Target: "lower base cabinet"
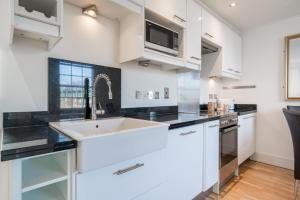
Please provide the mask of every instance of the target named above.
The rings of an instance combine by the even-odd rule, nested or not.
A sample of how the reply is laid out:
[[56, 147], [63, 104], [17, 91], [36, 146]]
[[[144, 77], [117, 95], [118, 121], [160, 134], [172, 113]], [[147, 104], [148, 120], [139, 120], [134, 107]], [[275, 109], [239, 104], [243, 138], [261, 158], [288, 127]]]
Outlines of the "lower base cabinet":
[[165, 187], [166, 195], [164, 199], [171, 200], [190, 200], [199, 194], [202, 190], [202, 178], [203, 156], [203, 124], [192, 126], [177, 129], [169, 131], [168, 139], [167, 152], [167, 181]]
[[166, 180], [166, 173], [164, 168], [166, 165], [165, 150], [159, 151], [113, 165], [96, 170], [76, 175], [76, 186], [77, 200], [131, 200], [137, 198], [143, 194], [144, 194], [159, 186]]
[[204, 125], [204, 150], [203, 181], [203, 191], [206, 191], [216, 184], [219, 180], [219, 153], [220, 155], [219, 146], [220, 142], [219, 129], [219, 120], [215, 121], [213, 121], [209, 122]]
[[256, 150], [256, 115], [257, 114], [253, 113], [251, 114], [239, 116], [239, 120], [238, 139], [238, 162], [239, 166], [242, 163], [254, 154]]

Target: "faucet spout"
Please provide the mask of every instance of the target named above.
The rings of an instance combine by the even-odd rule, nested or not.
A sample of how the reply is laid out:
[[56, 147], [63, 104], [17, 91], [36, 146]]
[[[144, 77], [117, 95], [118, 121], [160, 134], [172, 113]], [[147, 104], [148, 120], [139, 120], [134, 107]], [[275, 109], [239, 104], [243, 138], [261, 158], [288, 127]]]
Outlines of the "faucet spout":
[[108, 87], [108, 97], [110, 100], [113, 99], [112, 91], [111, 88], [112, 84], [108, 75], [106, 74], [100, 73], [102, 74], [98, 74], [95, 79], [93, 84], [92, 97], [92, 114], [91, 116], [92, 120], [96, 120], [97, 118], [97, 114], [105, 114], [105, 110], [103, 109], [102, 108], [100, 102], [99, 109], [100, 110], [97, 110], [96, 95], [96, 86], [98, 82], [102, 79], [104, 79], [105, 80]]

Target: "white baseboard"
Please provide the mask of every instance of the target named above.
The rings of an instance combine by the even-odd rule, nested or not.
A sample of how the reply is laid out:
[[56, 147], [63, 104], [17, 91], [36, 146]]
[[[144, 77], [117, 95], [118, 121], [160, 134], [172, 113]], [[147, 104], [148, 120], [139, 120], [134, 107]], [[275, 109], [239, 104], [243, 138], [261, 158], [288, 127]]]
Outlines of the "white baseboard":
[[255, 153], [255, 155], [250, 158], [256, 161], [272, 165], [284, 168], [293, 170], [294, 168], [294, 160], [285, 158], [272, 155], [268, 154], [260, 153]]

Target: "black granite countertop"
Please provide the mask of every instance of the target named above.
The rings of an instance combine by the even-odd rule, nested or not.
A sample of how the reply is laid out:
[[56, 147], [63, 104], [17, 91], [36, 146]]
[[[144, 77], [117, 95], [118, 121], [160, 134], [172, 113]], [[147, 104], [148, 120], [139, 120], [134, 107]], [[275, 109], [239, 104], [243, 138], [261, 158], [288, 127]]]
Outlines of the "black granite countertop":
[[[1, 161], [5, 161], [28, 157], [43, 154], [59, 151], [75, 148], [77, 147], [77, 141], [61, 133], [56, 130], [49, 127], [47, 122], [38, 121], [36, 117], [42, 113], [35, 113], [27, 114], [21, 113], [4, 113], [4, 129], [2, 130], [1, 147]], [[29, 118], [36, 119], [31, 121]], [[20, 122], [23, 121], [23, 124]]]
[[233, 112], [226, 112], [228, 113], [220, 112], [216, 112], [212, 113], [202, 112], [204, 113], [197, 114], [177, 113], [172, 113], [153, 115], [128, 115], [125, 117], [130, 117], [140, 119], [148, 120], [152, 121], [163, 122], [169, 124], [170, 124], [169, 129], [170, 130], [198, 124], [205, 123], [209, 121], [219, 120], [221, 117], [230, 114], [235, 113]]

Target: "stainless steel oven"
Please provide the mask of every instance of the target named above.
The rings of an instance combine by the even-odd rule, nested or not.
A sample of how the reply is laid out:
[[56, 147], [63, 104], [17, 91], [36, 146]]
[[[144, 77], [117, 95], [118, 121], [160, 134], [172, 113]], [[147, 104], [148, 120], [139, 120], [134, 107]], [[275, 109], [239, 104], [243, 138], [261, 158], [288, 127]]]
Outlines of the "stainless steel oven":
[[238, 158], [237, 160], [238, 152], [238, 117], [236, 113], [231, 113], [233, 114], [227, 115], [225, 116], [220, 119], [220, 185], [228, 180], [238, 168]]
[[178, 48], [179, 50], [178, 40], [179, 34], [176, 32], [172, 30], [153, 22], [146, 19], [145, 24], [145, 46], [146, 48], [169, 54], [169, 55], [178, 56], [179, 53]]

